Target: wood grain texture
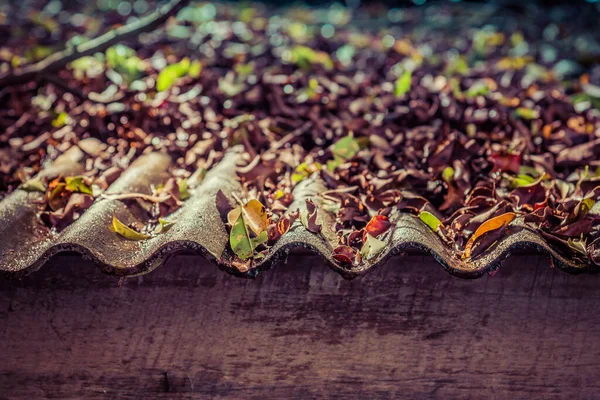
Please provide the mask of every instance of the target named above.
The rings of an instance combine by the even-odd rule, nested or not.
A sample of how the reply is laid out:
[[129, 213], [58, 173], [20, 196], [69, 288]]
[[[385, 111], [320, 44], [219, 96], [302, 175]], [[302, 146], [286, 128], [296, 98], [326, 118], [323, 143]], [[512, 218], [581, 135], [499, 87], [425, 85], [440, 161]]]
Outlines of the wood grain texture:
[[537, 256], [512, 257], [498, 275], [470, 281], [449, 276], [428, 255], [396, 259], [360, 279], [345, 281], [324, 266], [318, 256], [293, 257], [297, 264], [282, 265], [253, 281], [230, 277], [196, 256], [181, 255], [149, 275], [127, 280], [120, 288], [116, 278], [104, 275], [76, 256], [59, 256], [30, 278], [19, 282], [0, 282], [0, 399], [62, 399], [245, 398], [268, 399], [299, 398], [382, 398], [587, 399], [600, 398], [600, 276], [572, 276], [549, 268], [547, 260]]

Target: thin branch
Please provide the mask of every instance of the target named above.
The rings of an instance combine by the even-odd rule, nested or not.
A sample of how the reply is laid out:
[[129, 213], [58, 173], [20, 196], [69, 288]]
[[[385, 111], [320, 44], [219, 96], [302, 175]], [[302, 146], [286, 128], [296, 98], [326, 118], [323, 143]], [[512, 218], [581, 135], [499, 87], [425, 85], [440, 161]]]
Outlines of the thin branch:
[[185, 6], [191, 1], [189, 0], [171, 0], [171, 1], [148, 15], [130, 24], [125, 25], [110, 31], [98, 37], [74, 47], [70, 47], [54, 54], [38, 62], [13, 71], [0, 77], [0, 87], [28, 82], [37, 78], [40, 74], [57, 71], [76, 59], [93, 54], [97, 52], [101, 52], [118, 43], [137, 36], [142, 33], [154, 30], [168, 20], [171, 16], [175, 15]]

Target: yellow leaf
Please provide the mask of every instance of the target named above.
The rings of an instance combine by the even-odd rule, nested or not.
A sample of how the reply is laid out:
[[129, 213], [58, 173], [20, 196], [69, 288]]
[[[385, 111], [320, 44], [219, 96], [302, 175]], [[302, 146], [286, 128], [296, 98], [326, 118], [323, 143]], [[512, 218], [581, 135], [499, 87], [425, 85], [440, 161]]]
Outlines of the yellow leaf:
[[153, 237], [152, 236], [141, 233], [134, 230], [130, 228], [123, 223], [114, 215], [113, 216], [111, 230], [116, 233], [125, 238], [131, 240], [136, 240], [136, 241], [149, 239]]
[[235, 224], [241, 213], [241, 207], [236, 207], [229, 212], [227, 216], [228, 223], [233, 226]]
[[462, 258], [470, 258], [471, 254], [471, 250], [475, 242], [479, 237], [488, 232], [499, 228], [507, 225], [511, 222], [516, 218], [516, 214], [512, 212], [510, 212], [497, 216], [488, 220], [481, 225], [479, 227], [472, 236], [471, 236], [466, 244], [464, 253]]
[[266, 230], [267, 226], [267, 215], [265, 207], [263, 206], [261, 202], [255, 199], [252, 199], [242, 206], [242, 211], [244, 216], [244, 220], [247, 226], [257, 235]]

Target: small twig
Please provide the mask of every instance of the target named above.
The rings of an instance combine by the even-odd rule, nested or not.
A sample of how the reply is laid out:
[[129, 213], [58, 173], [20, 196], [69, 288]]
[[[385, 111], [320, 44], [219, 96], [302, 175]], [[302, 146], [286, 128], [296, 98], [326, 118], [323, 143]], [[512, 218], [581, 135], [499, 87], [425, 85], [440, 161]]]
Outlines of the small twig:
[[0, 87], [18, 84], [33, 80], [38, 76], [42, 74], [58, 70], [75, 60], [85, 56], [92, 55], [97, 52], [101, 52], [117, 43], [137, 36], [142, 33], [154, 30], [178, 12], [191, 1], [189, 0], [171, 0], [170, 2], [151, 13], [147, 16], [134, 22], [109, 31], [98, 37], [77, 46], [67, 48], [48, 57], [38, 62], [13, 71], [0, 77]]

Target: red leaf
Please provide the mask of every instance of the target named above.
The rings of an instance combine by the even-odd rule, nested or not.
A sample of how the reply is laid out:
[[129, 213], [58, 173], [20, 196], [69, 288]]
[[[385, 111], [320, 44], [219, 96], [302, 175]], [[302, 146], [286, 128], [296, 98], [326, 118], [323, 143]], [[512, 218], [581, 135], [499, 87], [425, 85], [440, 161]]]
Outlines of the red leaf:
[[382, 215], [375, 215], [366, 226], [366, 230], [371, 236], [376, 237], [383, 234], [390, 229], [391, 225], [390, 221], [386, 216]]
[[344, 245], [340, 245], [334, 249], [333, 254], [333, 258], [338, 261], [344, 264], [350, 264], [350, 265], [354, 264], [354, 260], [356, 256], [355, 250], [348, 246]]
[[509, 153], [510, 154], [503, 154], [498, 153], [490, 155], [490, 160], [494, 165], [493, 172], [500, 171], [519, 173], [521, 162], [521, 155]]

